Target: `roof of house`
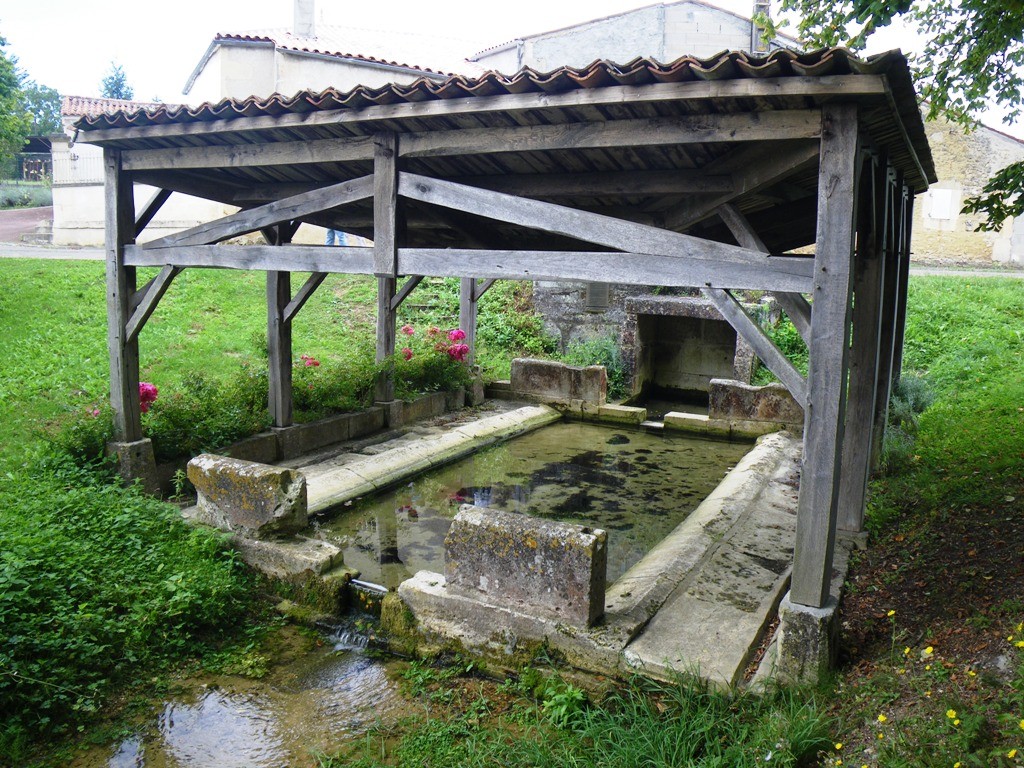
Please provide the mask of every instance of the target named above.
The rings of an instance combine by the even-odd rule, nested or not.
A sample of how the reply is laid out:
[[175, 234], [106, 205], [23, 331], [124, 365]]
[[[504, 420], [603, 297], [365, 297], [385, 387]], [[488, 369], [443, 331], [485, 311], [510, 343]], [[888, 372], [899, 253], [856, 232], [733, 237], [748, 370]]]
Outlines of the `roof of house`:
[[[702, 0], [679, 0], [669, 3], [658, 3], [646, 6], [642, 6], [602, 17], [590, 19], [563, 27], [522, 36], [480, 50], [468, 57], [469, 61], [475, 61], [485, 55], [515, 46], [521, 41], [544, 37], [562, 32], [644, 11], [651, 8], [682, 5], [687, 4], [700, 6], [717, 12], [726, 14], [747, 23], [751, 23], [751, 18]], [[776, 34], [776, 40], [786, 40], [795, 46], [799, 41], [794, 37], [781, 32]]]
[[[271, 45], [283, 52], [320, 56], [417, 73], [439, 79], [456, 72], [480, 72], [480, 68], [451, 53], [454, 46], [447, 41], [406, 32], [367, 29], [355, 27], [317, 24], [315, 37], [302, 37], [285, 28], [272, 28], [235, 32], [218, 32], [185, 84], [184, 92], [188, 93], [217, 48], [222, 45]], [[422, 64], [412, 64], [413, 59]]]
[[118, 113], [151, 111], [160, 108], [179, 106], [155, 102], [146, 102], [131, 100], [69, 95], [64, 95], [62, 99], [61, 108], [61, 115], [68, 117], [93, 117], [107, 114]]

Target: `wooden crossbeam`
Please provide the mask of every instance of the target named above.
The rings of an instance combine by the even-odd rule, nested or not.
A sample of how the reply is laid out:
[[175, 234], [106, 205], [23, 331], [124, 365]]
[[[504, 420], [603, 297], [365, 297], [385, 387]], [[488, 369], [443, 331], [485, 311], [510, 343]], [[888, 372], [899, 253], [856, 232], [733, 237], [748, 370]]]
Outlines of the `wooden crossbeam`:
[[449, 180], [496, 191], [531, 197], [571, 197], [575, 196], [660, 195], [698, 194], [732, 191], [734, 185], [731, 174], [707, 175], [697, 170], [674, 170], [670, 171], [625, 171], [477, 176], [454, 178]]
[[[810, 139], [820, 136], [820, 113], [816, 110], [779, 110], [764, 112], [728, 113], [594, 122], [463, 129], [402, 134], [401, 157], [421, 158], [494, 153], [694, 144], [698, 143], [796, 139]], [[125, 151], [123, 160], [128, 171], [147, 171], [174, 168], [232, 168], [362, 161], [372, 160], [374, 153], [373, 137], [359, 136], [347, 138], [237, 145], [223, 145]]]
[[369, 247], [350, 246], [258, 245], [214, 245], [179, 247], [150, 250], [140, 246], [125, 246], [125, 264], [137, 267], [160, 267], [164, 265], [270, 271], [275, 270], [356, 274], [373, 274], [373, 249]]
[[[768, 253], [768, 249], [744, 215], [732, 203], [726, 203], [715, 210], [741, 246]], [[793, 323], [804, 342], [809, 344], [810, 332], [811, 306], [804, 296], [798, 293], [774, 292], [774, 296]]]
[[157, 307], [158, 303], [170, 286], [173, 280], [183, 269], [182, 267], [164, 266], [160, 273], [150, 281], [141, 290], [136, 292], [140, 296], [137, 305], [133, 310], [125, 328], [125, 337], [128, 342], [136, 341], [141, 330]]
[[393, 298], [391, 304], [391, 310], [394, 311], [398, 309], [404, 301], [419, 284], [423, 279], [423, 275], [412, 275], [404, 282], [402, 286], [397, 292]]
[[144, 247], [149, 250], [177, 246], [206, 245], [253, 232], [269, 227], [300, 220], [304, 216], [314, 214], [331, 208], [371, 197], [373, 193], [373, 176], [366, 176], [297, 195], [236, 213], [147, 243]]
[[474, 292], [474, 300], [478, 302], [497, 281], [495, 278], [489, 278], [476, 285]]
[[283, 319], [285, 323], [290, 323], [317, 289], [321, 285], [328, 275], [328, 273], [322, 272], [313, 272], [283, 309]]
[[542, 201], [528, 199], [403, 172], [399, 176], [398, 194], [420, 201], [530, 228], [558, 234], [620, 250], [730, 263], [756, 265], [768, 270], [796, 260], [802, 264], [808, 260], [789, 257], [769, 257], [765, 254], [741, 247], [707, 240]]
[[[666, 226], [671, 229], [684, 230], [714, 214], [719, 207], [736, 199], [747, 193], [754, 192], [787, 177], [808, 165], [818, 157], [820, 147], [815, 143], [801, 143], [790, 146], [779, 148], [771, 152], [766, 152], [763, 144], [741, 150], [739, 157], [723, 159], [722, 164], [734, 167], [733, 180], [734, 186], [732, 191], [699, 199], [684, 201], [673, 211], [666, 215]], [[709, 172], [716, 172], [713, 167]]]
[[455, 99], [429, 100], [371, 106], [356, 110], [348, 109], [331, 110], [206, 121], [84, 131], [80, 140], [87, 142], [101, 142], [122, 139], [126, 132], [137, 138], [160, 138], [176, 136], [201, 137], [224, 132], [242, 135], [271, 129], [328, 126], [470, 114], [511, 113], [537, 110], [594, 106], [630, 105], [671, 101], [699, 101], [720, 99], [821, 97], [849, 99], [884, 96], [888, 93], [885, 77], [880, 75], [843, 75], [839, 76], [767, 78], [701, 81], [574, 90], [563, 93], [526, 93]]
[[142, 233], [172, 194], [172, 190], [166, 189], [158, 189], [147, 202], [140, 213], [136, 216], [134, 234], [136, 239]]
[[702, 291], [715, 305], [717, 309], [743, 339], [749, 344], [756, 354], [779, 379], [802, 407], [806, 407], [807, 395], [807, 383], [804, 377], [765, 333], [750, 317], [731, 293], [724, 289], [706, 288]]

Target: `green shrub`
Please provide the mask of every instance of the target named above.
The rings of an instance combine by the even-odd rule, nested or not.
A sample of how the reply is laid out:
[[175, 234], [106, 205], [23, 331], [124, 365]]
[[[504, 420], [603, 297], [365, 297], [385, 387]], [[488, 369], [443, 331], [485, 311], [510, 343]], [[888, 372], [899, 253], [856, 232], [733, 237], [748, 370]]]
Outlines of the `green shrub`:
[[41, 183], [11, 182], [2, 182], [0, 186], [0, 209], [17, 208], [31, 208], [48, 206], [52, 205], [52, 193], [49, 184]]
[[8, 746], [80, 723], [97, 710], [114, 683], [134, 677], [144, 667], [188, 656], [233, 629], [249, 605], [251, 585], [244, 568], [227, 549], [220, 536], [184, 525], [176, 509], [146, 496], [136, 489], [105, 483], [102, 477], [66, 462], [5, 472], [0, 479], [0, 618], [0, 717], [7, 725], [0, 737]]
[[609, 400], [620, 400], [628, 394], [624, 369], [620, 350], [616, 339], [611, 336], [598, 338], [571, 342], [566, 353], [561, 359], [568, 364], [580, 366], [601, 365], [606, 368], [608, 380], [608, 390], [607, 395]]
[[918, 417], [933, 403], [934, 397], [925, 378], [912, 374], [904, 373], [892, 389], [888, 411], [887, 429], [884, 437], [879, 467], [883, 474], [893, 474], [907, 467], [911, 460], [918, 430]]
[[[788, 317], [783, 316], [777, 325], [764, 327], [765, 331], [769, 337], [797, 369], [806, 376], [808, 367], [809, 353], [806, 343]], [[758, 360], [752, 383], [759, 386], [778, 381], [776, 377]]]
[[321, 361], [309, 356], [300, 356], [293, 369], [293, 402], [296, 421], [300, 423], [314, 421], [333, 414], [358, 410], [369, 405], [372, 398], [376, 374], [373, 348], [367, 343], [349, 351], [345, 359]]

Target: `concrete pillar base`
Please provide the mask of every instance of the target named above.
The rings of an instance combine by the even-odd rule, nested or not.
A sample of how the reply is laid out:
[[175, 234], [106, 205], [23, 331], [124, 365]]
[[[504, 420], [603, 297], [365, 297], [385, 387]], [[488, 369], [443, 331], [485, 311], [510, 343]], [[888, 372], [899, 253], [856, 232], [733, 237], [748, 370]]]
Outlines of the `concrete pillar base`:
[[781, 683], [816, 684], [822, 681], [834, 664], [837, 649], [838, 601], [832, 597], [823, 608], [816, 608], [792, 603], [788, 592], [779, 607], [778, 648], [776, 664], [776, 676]]
[[384, 426], [391, 428], [402, 426], [404, 422], [404, 405], [403, 401], [397, 399], [388, 401], [376, 401], [373, 406], [382, 408], [384, 413]]
[[127, 442], [111, 442], [107, 444], [107, 455], [116, 457], [118, 472], [126, 482], [140, 481], [146, 493], [153, 495], [160, 495], [160, 488], [152, 442], [148, 437], [137, 441]]

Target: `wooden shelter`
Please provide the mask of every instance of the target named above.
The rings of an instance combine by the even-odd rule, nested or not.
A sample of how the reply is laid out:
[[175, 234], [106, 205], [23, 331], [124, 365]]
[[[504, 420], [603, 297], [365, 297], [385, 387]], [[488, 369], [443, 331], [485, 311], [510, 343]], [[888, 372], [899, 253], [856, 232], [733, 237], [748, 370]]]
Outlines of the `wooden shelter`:
[[[913, 198], [936, 179], [906, 59], [895, 51], [861, 60], [841, 48], [803, 54], [780, 50], [762, 58], [731, 51], [703, 61], [686, 56], [668, 65], [640, 58], [622, 66], [601, 60], [583, 69], [418, 81], [410, 85], [312, 93], [87, 117], [78, 122], [79, 140], [103, 146], [106, 172], [107, 261], [111, 397], [120, 442], [141, 440], [138, 391], [140, 331], [181, 269], [203, 267], [266, 270], [271, 412], [276, 426], [291, 424], [291, 322], [328, 273], [374, 274], [378, 282], [378, 357], [394, 353], [396, 309], [425, 275], [462, 278], [461, 325], [472, 335], [477, 300], [495, 279], [588, 281], [700, 288], [806, 409], [805, 443], [790, 601], [814, 609], [828, 603], [837, 529], [861, 529], [867, 476], [883, 430], [890, 387], [900, 368]], [[797, 371], [747, 315], [732, 293], [740, 288], [773, 292], [811, 349], [808, 376]], [[241, 212], [143, 245], [133, 244], [161, 204], [175, 191], [239, 206]], [[324, 225], [372, 238], [373, 247], [300, 247], [289, 242], [300, 221]], [[136, 212], [131, 183], [151, 184], [164, 190]], [[267, 245], [216, 244], [252, 232], [263, 232]], [[137, 287], [136, 269], [159, 266], [157, 277]], [[313, 273], [293, 292], [291, 272]], [[377, 400], [392, 400], [394, 390], [383, 380]]]

